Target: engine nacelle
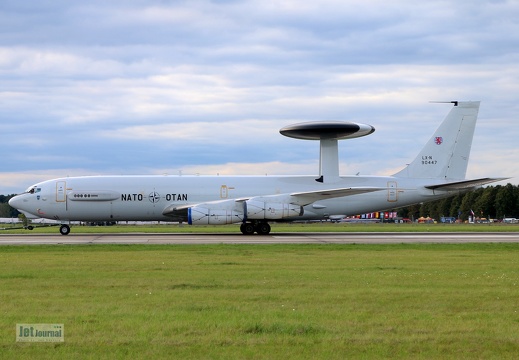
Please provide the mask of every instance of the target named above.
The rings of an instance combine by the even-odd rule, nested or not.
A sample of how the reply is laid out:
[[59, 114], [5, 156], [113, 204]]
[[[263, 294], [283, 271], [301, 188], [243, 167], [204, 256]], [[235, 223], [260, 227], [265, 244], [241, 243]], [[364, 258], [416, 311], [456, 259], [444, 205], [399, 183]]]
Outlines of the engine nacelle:
[[290, 217], [302, 216], [304, 211], [302, 206], [285, 203], [267, 202], [260, 201], [256, 200], [249, 200], [245, 202], [246, 206], [246, 218], [252, 220], [273, 220], [282, 219]]
[[237, 211], [236, 209], [228, 208], [218, 208], [217, 204], [215, 209], [208, 206], [212, 205], [215, 206], [215, 204], [206, 204], [197, 206], [188, 209], [188, 224], [193, 225], [223, 225], [228, 224], [239, 223], [243, 221], [244, 216], [243, 212]]

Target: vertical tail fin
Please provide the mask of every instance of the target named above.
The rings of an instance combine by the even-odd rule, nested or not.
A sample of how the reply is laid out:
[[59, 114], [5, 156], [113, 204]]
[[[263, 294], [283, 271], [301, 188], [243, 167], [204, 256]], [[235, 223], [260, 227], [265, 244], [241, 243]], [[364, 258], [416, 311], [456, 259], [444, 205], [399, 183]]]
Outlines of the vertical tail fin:
[[413, 161], [405, 168], [393, 176], [400, 177], [425, 178], [446, 179], [465, 179], [466, 172], [473, 138], [480, 102], [463, 102], [453, 101], [454, 106], [431, 138]]

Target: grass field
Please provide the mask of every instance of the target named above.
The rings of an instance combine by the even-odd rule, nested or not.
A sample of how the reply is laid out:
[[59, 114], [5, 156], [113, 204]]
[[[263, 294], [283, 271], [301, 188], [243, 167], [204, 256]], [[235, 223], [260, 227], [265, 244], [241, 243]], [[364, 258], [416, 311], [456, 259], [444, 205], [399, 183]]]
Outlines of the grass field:
[[[0, 358], [76, 358], [109, 359], [115, 358], [246, 359], [444, 358], [469, 359], [478, 358], [513, 359], [519, 352], [519, 244], [432, 244], [400, 245], [177, 245], [0, 246]], [[15, 323], [65, 323], [65, 342], [60, 344], [15, 342]]]

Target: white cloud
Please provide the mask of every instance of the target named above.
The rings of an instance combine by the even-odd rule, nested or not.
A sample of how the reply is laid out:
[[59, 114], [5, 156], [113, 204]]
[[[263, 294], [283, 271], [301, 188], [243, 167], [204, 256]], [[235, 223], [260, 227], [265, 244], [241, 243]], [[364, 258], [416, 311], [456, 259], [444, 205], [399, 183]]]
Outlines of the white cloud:
[[224, 143], [235, 142], [244, 144], [244, 139], [248, 139], [254, 141], [255, 137], [263, 141], [274, 135], [279, 122], [273, 121], [245, 120], [214, 123], [215, 122], [200, 122], [190, 123], [168, 124], [133, 126], [120, 129], [113, 133], [99, 133], [99, 136], [107, 136], [111, 138], [120, 138], [145, 141], [165, 139], [174, 142], [178, 140], [201, 143], [202, 142], [208, 142], [211, 144], [220, 144]]
[[91, 170], [79, 169], [70, 170], [62, 169], [47, 169], [49, 170], [31, 171], [4, 172], [0, 172], [0, 194], [15, 194], [23, 192], [32, 185], [39, 182], [56, 178], [74, 176], [94, 175], [98, 175], [99, 173], [92, 172]]
[[[2, 133], [3, 174], [32, 173], [48, 168], [66, 173], [147, 172], [166, 167], [189, 169], [189, 165], [202, 166], [214, 173], [217, 168], [254, 173], [259, 168], [268, 173], [316, 173], [314, 162], [318, 161], [318, 144], [284, 138], [277, 133], [280, 127], [300, 121], [333, 120], [357, 121], [374, 125], [377, 131], [370, 137], [340, 144], [341, 173], [390, 174], [412, 159], [448, 111], [448, 106], [426, 104], [431, 100], [483, 100], [469, 173], [507, 175], [517, 150], [517, 125], [519, 77], [518, 2], [501, 1], [416, 2], [406, 1], [221, 1], [125, 1], [107, 2], [95, 0], [87, 3], [27, 1], [0, 5], [0, 126]], [[493, 157], [494, 152], [506, 155]]]

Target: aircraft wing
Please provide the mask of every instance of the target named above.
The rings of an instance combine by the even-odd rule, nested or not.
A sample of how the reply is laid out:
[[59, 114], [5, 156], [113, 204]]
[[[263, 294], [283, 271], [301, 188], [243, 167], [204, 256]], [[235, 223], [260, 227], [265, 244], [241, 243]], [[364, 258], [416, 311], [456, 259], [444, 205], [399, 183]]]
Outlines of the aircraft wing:
[[319, 200], [356, 195], [366, 193], [382, 190], [386, 190], [386, 188], [372, 187], [353, 187], [351, 188], [342, 188], [326, 190], [321, 190], [305, 192], [291, 193], [290, 196], [291, 200], [290, 203], [292, 204], [304, 206], [312, 203]]
[[466, 180], [447, 183], [441, 184], [430, 185], [424, 187], [433, 190], [446, 190], [450, 191], [455, 190], [465, 190], [471, 188], [476, 187], [495, 182], [505, 180], [510, 178], [479, 178], [481, 179]]
[[277, 203], [286, 203], [295, 205], [304, 206], [320, 200], [356, 195], [371, 192], [383, 190], [387, 188], [371, 187], [352, 187], [348, 188], [342, 188], [310, 191], [306, 192], [299, 192], [284, 194], [280, 194], [242, 198], [220, 200], [208, 202], [182, 205], [171, 205], [165, 208], [162, 215], [171, 216], [177, 216], [182, 217], [187, 213], [187, 209], [201, 205], [212, 205], [217, 206], [229, 202], [240, 203], [248, 201], [257, 201]]

